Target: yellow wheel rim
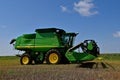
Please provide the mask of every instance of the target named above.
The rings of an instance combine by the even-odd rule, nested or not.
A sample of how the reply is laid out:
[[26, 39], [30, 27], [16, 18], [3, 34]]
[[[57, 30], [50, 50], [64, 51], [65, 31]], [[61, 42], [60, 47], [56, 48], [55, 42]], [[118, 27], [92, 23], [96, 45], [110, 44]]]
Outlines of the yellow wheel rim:
[[29, 62], [29, 58], [26, 56], [25, 55], [22, 59], [22, 63], [24, 64], [28, 64]]
[[52, 53], [49, 55], [49, 59], [50, 63], [54, 64], [57, 63], [59, 58], [57, 54], [56, 53]]

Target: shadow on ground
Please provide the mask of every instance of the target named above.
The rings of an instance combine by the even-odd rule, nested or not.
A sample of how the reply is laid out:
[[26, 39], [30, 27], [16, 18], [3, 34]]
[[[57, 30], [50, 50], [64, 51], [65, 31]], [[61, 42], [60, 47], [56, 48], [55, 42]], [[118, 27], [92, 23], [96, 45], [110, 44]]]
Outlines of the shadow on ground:
[[94, 69], [103, 68], [101, 69], [111, 68], [115, 70], [115, 68], [111, 65], [107, 63], [103, 62], [84, 62], [82, 63], [78, 66], [76, 67], [81, 68], [89, 68]]

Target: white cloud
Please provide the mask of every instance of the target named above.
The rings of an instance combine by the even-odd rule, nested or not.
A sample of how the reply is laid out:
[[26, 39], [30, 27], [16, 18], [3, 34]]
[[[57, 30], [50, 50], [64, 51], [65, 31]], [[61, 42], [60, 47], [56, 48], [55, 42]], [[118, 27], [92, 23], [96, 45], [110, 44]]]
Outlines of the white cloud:
[[93, 0], [81, 0], [77, 3], [74, 3], [74, 10], [78, 12], [80, 15], [85, 16], [89, 16], [93, 15], [98, 14], [98, 11], [92, 9], [95, 9], [95, 4], [94, 6]]
[[120, 31], [118, 31], [112, 35], [115, 36], [113, 37], [120, 38]]
[[61, 5], [60, 7], [63, 13], [64, 12], [69, 12], [69, 11], [66, 6]]

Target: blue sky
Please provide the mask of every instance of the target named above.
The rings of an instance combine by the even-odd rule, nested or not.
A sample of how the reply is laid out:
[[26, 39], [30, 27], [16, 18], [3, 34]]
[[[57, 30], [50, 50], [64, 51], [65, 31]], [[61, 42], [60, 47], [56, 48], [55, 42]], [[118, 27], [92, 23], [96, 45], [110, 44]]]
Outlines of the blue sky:
[[54, 27], [63, 29], [67, 31], [68, 32], [79, 32], [79, 34], [76, 38], [75, 44], [81, 42], [86, 39], [95, 39], [98, 44], [100, 48], [101, 53], [108, 53], [106, 52], [113, 53], [119, 53], [120, 51], [120, 4], [120, 0], [0, 0], [0, 55], [14, 55], [18, 53], [18, 51], [14, 50], [13, 46], [9, 44], [10, 40], [19, 36], [26, 33], [34, 33], [35, 29], [38, 28], [47, 28]]

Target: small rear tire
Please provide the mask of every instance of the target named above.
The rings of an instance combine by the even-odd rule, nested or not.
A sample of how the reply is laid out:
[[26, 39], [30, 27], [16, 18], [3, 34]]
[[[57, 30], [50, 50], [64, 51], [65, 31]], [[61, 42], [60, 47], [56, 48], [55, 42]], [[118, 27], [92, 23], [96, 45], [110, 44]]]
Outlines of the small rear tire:
[[32, 62], [31, 58], [29, 54], [23, 54], [20, 59], [20, 63], [23, 65], [27, 65], [32, 63]]

